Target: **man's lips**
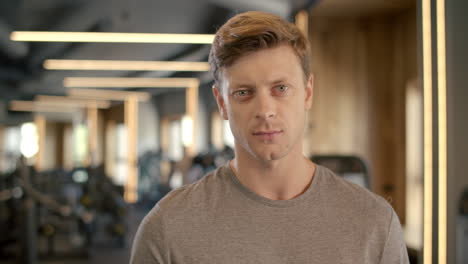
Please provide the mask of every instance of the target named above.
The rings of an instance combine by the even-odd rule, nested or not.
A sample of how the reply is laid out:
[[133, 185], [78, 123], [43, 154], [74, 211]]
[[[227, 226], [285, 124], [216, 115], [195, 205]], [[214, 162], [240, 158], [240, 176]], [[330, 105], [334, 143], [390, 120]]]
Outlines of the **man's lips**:
[[264, 141], [272, 141], [276, 137], [282, 133], [284, 132], [281, 130], [272, 130], [268, 131], [257, 131], [252, 134], [258, 139]]
[[275, 130], [273, 131], [258, 131], [253, 133], [254, 136], [268, 136], [282, 133], [282, 130]]

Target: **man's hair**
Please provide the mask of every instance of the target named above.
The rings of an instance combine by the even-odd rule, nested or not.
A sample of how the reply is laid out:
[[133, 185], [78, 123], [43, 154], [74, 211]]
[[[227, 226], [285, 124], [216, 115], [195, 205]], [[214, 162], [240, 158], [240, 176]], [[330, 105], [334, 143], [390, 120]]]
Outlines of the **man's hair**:
[[309, 67], [310, 54], [310, 49], [308, 41], [296, 25], [292, 24], [280, 17], [269, 13], [255, 11], [251, 11], [236, 15], [227, 21], [216, 33], [209, 55], [209, 62], [215, 83], [220, 83], [220, 70], [231, 65], [241, 57], [253, 52], [264, 49], [276, 47], [280, 45], [289, 45], [298, 57], [305, 77], [308, 78], [310, 74]]

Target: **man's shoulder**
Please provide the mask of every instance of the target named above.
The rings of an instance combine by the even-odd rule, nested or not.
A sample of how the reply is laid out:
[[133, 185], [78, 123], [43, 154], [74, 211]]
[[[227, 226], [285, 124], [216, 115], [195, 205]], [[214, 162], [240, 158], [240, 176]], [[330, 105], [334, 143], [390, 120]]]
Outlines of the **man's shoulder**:
[[342, 177], [338, 176], [330, 170], [322, 166], [322, 177], [321, 192], [325, 197], [326, 200], [333, 204], [334, 208], [342, 208], [345, 212], [349, 212], [354, 214], [361, 213], [366, 216], [384, 219], [390, 219], [393, 212], [393, 208], [387, 200], [365, 188], [354, 183], [347, 181]]
[[220, 185], [222, 180], [220, 174], [221, 167], [207, 174], [199, 180], [191, 184], [188, 184], [173, 190], [161, 199], [148, 214], [148, 218], [158, 218], [164, 215], [172, 215], [170, 217], [180, 213], [186, 214], [192, 211], [197, 211], [202, 209], [202, 207], [207, 206], [207, 201], [213, 199], [219, 192], [218, 186]]
[[407, 263], [407, 259], [400, 224], [398, 217], [389, 201], [365, 188], [350, 182], [336, 175], [329, 170], [322, 167], [322, 173], [320, 179], [322, 189], [320, 191], [323, 203], [322, 214], [325, 215], [334, 228], [341, 231], [355, 243], [362, 243], [370, 252], [373, 251], [381, 263]]
[[138, 229], [135, 240], [135, 244], [132, 255], [132, 263], [136, 263], [145, 258], [152, 259], [156, 258], [158, 263], [165, 263], [168, 257], [166, 243], [171, 240], [172, 235], [181, 233], [185, 234], [191, 231], [193, 224], [203, 222], [207, 204], [205, 201], [211, 200], [220, 191], [215, 191], [220, 182], [219, 168], [214, 171], [206, 175], [197, 182], [175, 189], [169, 193], [158, 202], [143, 219]]

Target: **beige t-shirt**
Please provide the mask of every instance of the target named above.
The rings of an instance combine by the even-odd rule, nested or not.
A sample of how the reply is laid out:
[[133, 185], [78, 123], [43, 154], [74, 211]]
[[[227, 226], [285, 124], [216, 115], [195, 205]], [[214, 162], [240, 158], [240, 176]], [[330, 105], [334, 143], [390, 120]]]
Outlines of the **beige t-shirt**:
[[173, 263], [257, 263], [273, 264], [296, 263], [321, 263], [380, 264], [409, 263], [400, 225], [398, 218], [391, 206], [382, 198], [337, 176], [325, 167], [317, 166], [314, 178], [309, 188], [300, 196], [291, 200], [271, 200], [258, 195], [241, 184], [227, 164], [193, 184], [182, 187], [173, 191], [160, 201], [143, 220], [136, 235], [132, 250], [131, 263]]

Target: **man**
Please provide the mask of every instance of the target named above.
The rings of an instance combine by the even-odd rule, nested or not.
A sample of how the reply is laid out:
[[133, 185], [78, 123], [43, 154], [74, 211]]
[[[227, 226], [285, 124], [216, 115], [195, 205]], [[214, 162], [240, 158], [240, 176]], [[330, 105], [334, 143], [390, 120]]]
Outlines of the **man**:
[[302, 154], [302, 144], [306, 115], [312, 104], [313, 80], [309, 72], [309, 44], [297, 27], [274, 15], [260, 12], [246, 12], [233, 17], [218, 30], [210, 53], [210, 62], [215, 82], [213, 92], [223, 118], [229, 121], [235, 140], [235, 158], [194, 184], [183, 187], [172, 192], [156, 205], [143, 221], [136, 236], [131, 259], [132, 263], [357, 263], [409, 263], [398, 218], [392, 208], [385, 200], [358, 186], [347, 182], [333, 174], [330, 170], [314, 164]]

